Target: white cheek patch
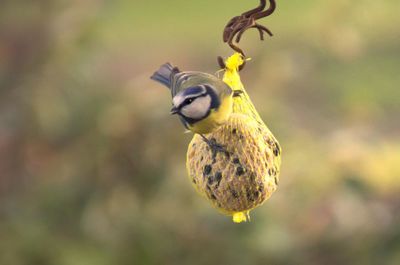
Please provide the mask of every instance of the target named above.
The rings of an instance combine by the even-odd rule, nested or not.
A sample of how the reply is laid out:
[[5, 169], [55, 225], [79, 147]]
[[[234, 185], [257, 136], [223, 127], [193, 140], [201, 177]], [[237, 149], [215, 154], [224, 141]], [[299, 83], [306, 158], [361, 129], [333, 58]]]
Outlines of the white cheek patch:
[[200, 119], [206, 116], [210, 108], [211, 102], [211, 97], [208, 95], [205, 96], [196, 98], [191, 104], [185, 106], [181, 109], [181, 113], [185, 116], [189, 118], [196, 119]]

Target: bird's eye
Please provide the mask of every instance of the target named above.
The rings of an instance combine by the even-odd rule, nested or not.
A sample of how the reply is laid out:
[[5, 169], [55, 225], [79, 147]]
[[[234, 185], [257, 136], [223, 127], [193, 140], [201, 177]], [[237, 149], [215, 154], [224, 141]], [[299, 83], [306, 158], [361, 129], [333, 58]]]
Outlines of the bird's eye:
[[188, 98], [190, 99], [186, 99], [186, 103], [189, 104], [193, 102], [195, 100], [192, 98]]

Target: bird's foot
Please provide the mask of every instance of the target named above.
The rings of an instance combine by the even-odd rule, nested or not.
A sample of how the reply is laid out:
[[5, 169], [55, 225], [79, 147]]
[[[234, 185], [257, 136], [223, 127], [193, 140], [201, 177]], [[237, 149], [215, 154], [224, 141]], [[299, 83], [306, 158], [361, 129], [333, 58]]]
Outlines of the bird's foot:
[[215, 138], [208, 139], [204, 136], [200, 134], [204, 141], [209, 147], [212, 153], [212, 157], [214, 161], [216, 157], [219, 152], [223, 153], [228, 156], [230, 156], [230, 154], [226, 149], [224, 145], [218, 144]]
[[238, 97], [242, 95], [243, 93], [243, 91], [241, 90], [234, 90], [233, 95], [233, 97]]

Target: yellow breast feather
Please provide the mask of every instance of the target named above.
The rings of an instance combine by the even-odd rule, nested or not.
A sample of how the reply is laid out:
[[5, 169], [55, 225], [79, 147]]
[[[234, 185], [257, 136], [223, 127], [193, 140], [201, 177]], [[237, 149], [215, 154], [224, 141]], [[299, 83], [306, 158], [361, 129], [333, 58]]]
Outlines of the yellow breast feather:
[[194, 132], [199, 134], [203, 134], [208, 133], [212, 131], [218, 126], [219, 126], [228, 119], [229, 116], [232, 112], [232, 107], [233, 103], [232, 94], [228, 95], [224, 95], [221, 99], [221, 104], [218, 109], [219, 110], [211, 110], [210, 114], [205, 118], [200, 121], [197, 122], [192, 125], [188, 125], [189, 129]]

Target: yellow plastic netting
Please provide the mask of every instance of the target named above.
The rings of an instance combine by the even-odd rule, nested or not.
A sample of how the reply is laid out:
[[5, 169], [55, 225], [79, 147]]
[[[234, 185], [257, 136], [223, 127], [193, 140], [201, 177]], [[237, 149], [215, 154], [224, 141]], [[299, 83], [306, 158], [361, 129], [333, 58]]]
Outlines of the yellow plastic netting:
[[242, 91], [239, 97], [234, 97], [233, 112], [227, 122], [212, 133], [205, 136], [209, 139], [214, 139], [219, 144], [223, 145], [229, 154], [218, 153], [214, 160], [209, 147], [199, 135], [195, 135], [189, 145], [187, 155], [187, 168], [189, 177], [197, 191], [211, 202], [213, 206], [223, 213], [232, 216], [234, 222], [238, 223], [249, 220], [249, 211], [260, 205], [271, 196], [276, 189], [279, 181], [280, 161], [281, 148], [275, 138], [261, 119], [244, 88], [239, 75], [238, 68], [244, 62], [241, 54], [235, 53], [225, 61], [226, 67], [223, 79], [232, 89]]

